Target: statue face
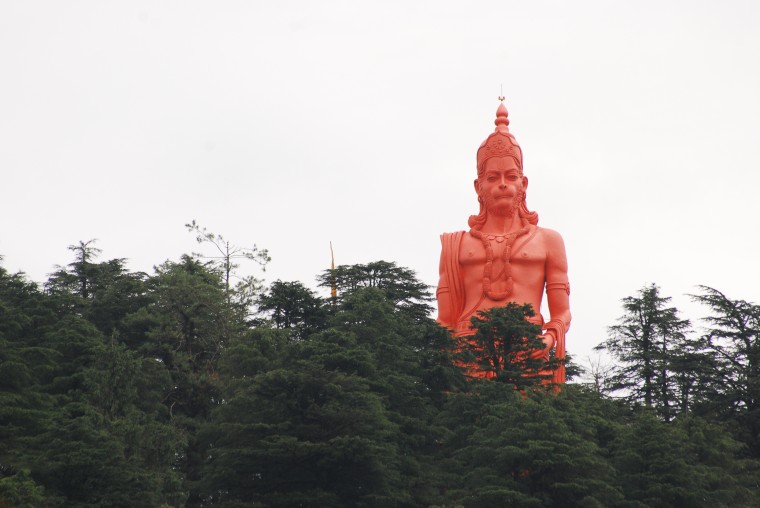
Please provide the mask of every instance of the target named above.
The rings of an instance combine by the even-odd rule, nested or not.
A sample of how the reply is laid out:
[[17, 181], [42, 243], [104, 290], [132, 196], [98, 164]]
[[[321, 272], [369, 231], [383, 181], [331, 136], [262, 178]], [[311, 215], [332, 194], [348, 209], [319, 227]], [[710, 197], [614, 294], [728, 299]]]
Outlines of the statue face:
[[475, 182], [475, 189], [485, 206], [488, 212], [500, 215], [511, 215], [517, 210], [523, 198], [528, 183], [527, 178], [522, 175], [515, 159], [508, 157], [496, 157], [486, 160], [483, 173]]

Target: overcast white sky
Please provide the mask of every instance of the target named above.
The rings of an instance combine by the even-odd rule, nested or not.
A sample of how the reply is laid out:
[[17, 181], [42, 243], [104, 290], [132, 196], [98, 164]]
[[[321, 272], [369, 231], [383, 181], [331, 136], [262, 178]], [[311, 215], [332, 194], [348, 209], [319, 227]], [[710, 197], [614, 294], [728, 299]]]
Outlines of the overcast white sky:
[[491, 131], [502, 83], [513, 131], [524, 152], [529, 206], [540, 214], [540, 225], [557, 230], [564, 236], [570, 265], [573, 321], [567, 348], [580, 360], [605, 337], [606, 329], [621, 313], [619, 300], [654, 281], [691, 320], [704, 315], [685, 295], [705, 283], [736, 297], [760, 303], [760, 195], [760, 3], [753, 1], [355, 1], [1, 1], [0, 6], [0, 247], [4, 267], [41, 283], [55, 266], [72, 261], [67, 245], [97, 237], [103, 260], [123, 256], [131, 269], [152, 272], [152, 266], [199, 248], [183, 225], [193, 219], [240, 245], [268, 247], [273, 259], [265, 279], [299, 280], [313, 287], [315, 275], [329, 266], [332, 240], [339, 265], [386, 259], [414, 269], [425, 283], [436, 285], [441, 232], [463, 229], [478, 205], [472, 188], [477, 147]]

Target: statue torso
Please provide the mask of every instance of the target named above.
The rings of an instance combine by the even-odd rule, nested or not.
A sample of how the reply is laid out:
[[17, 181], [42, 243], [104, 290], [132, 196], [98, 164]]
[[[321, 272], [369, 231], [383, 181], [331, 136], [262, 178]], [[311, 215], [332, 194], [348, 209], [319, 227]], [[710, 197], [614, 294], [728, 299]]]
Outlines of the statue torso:
[[[547, 252], [542, 229], [532, 225], [528, 233], [516, 239], [510, 249], [509, 260], [509, 268], [504, 265], [503, 252], [507, 242], [496, 238], [489, 240], [493, 254], [492, 258], [491, 297], [484, 294], [483, 280], [487, 257], [487, 253], [482, 240], [475, 237], [468, 232], [463, 234], [458, 253], [459, 263], [463, 285], [463, 312], [458, 321], [468, 321], [477, 311], [514, 302], [519, 304], [530, 303], [538, 314], [540, 310], [546, 276], [545, 271]], [[512, 288], [506, 296], [500, 299], [494, 299], [493, 295], [507, 291], [507, 283], [503, 274], [507, 270], [511, 270]]]

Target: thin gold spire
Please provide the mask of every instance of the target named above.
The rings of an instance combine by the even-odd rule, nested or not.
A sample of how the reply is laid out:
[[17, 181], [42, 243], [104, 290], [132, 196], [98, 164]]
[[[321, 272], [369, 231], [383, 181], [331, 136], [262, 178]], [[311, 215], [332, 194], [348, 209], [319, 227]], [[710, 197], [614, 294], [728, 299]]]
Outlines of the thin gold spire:
[[331, 296], [334, 301], [337, 297], [337, 289], [335, 276], [335, 272], [334, 253], [331, 241], [330, 240], [331, 262], [331, 273], [332, 277], [331, 288]]

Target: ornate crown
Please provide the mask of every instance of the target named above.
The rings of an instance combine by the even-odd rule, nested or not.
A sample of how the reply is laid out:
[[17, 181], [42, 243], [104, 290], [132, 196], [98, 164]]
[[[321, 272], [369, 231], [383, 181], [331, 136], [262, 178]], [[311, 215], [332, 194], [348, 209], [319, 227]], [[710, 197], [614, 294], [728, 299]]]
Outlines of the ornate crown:
[[493, 157], [511, 156], [517, 160], [521, 173], [522, 171], [522, 152], [513, 135], [509, 132], [508, 125], [509, 125], [508, 112], [502, 101], [497, 110], [495, 123], [496, 128], [480, 146], [477, 152], [477, 168], [479, 176], [482, 173], [485, 161]]

